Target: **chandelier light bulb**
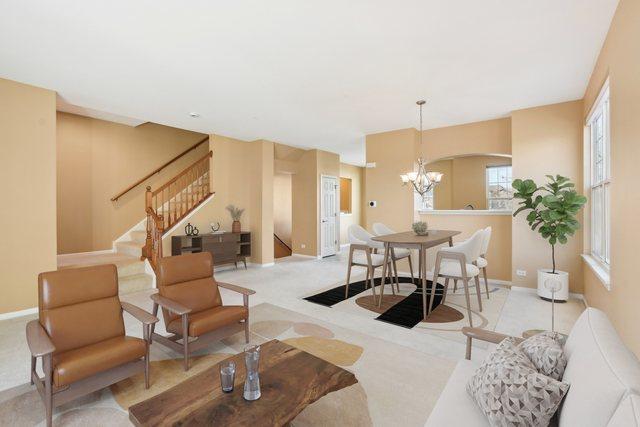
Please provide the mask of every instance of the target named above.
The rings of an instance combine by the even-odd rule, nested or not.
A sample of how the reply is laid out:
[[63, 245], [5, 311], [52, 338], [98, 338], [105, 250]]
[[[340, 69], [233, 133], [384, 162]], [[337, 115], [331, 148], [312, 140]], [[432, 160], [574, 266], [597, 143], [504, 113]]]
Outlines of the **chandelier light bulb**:
[[407, 174], [408, 180], [412, 182], [417, 180], [418, 174], [417, 172], [410, 172], [408, 173]]
[[404, 174], [400, 175], [400, 176], [403, 183], [404, 184], [408, 183], [409, 182], [409, 178], [408, 178], [407, 174]]

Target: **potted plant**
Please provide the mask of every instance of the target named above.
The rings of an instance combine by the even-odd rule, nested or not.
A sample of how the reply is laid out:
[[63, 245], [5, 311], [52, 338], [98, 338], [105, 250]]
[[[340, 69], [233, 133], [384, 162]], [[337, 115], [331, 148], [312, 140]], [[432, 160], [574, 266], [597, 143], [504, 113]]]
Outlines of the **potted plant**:
[[538, 295], [546, 299], [554, 297], [550, 289], [554, 289], [555, 299], [564, 300], [568, 299], [568, 285], [569, 277], [568, 273], [556, 269], [555, 248], [556, 244], [565, 244], [572, 235], [581, 227], [576, 217], [587, 201], [586, 197], [578, 194], [574, 189], [575, 185], [567, 178], [559, 175], [553, 176], [547, 174], [548, 183], [540, 188], [532, 179], [523, 180], [519, 179], [514, 180], [512, 185], [515, 190], [514, 198], [522, 201], [518, 202], [520, 206], [513, 214], [514, 217], [522, 212], [528, 212], [526, 219], [531, 229], [538, 232], [551, 246], [552, 269], [538, 269]]
[[240, 233], [241, 231], [241, 225], [240, 220], [242, 215], [244, 211], [244, 209], [238, 208], [233, 205], [228, 205], [226, 208], [229, 212], [231, 216], [233, 221], [232, 226], [232, 232], [235, 233]]

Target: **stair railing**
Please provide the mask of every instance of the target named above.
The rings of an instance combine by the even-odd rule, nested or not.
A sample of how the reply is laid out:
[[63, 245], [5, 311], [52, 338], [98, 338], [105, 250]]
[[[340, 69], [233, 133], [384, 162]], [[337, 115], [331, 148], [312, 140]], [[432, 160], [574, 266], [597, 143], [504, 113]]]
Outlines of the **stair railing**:
[[206, 155], [197, 160], [173, 178], [155, 190], [148, 186], [145, 198], [145, 211], [147, 215], [147, 234], [145, 246], [143, 250], [143, 257], [148, 258], [154, 267], [162, 256], [162, 236], [178, 223], [203, 202], [213, 194], [210, 190], [210, 159], [213, 153], [209, 151]]

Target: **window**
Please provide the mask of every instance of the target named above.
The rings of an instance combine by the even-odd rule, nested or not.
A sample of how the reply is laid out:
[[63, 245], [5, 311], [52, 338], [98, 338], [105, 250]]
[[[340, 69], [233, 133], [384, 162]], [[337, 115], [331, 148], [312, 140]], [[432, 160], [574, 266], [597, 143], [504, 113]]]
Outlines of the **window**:
[[340, 210], [341, 214], [352, 214], [352, 181], [350, 178], [346, 178], [340, 177]]
[[488, 166], [486, 169], [487, 207], [488, 210], [511, 210], [512, 206], [513, 190], [511, 185], [512, 181], [512, 169], [511, 165], [504, 165], [500, 166]]
[[587, 121], [590, 143], [590, 173], [589, 180], [590, 184], [591, 214], [590, 224], [591, 228], [591, 255], [606, 266], [610, 265], [610, 186], [611, 176], [609, 156], [610, 146], [609, 86], [607, 80], [598, 98]]
[[434, 190], [433, 188], [428, 192], [426, 194], [423, 200], [419, 193], [414, 190], [414, 206], [418, 211], [425, 210], [434, 210]]

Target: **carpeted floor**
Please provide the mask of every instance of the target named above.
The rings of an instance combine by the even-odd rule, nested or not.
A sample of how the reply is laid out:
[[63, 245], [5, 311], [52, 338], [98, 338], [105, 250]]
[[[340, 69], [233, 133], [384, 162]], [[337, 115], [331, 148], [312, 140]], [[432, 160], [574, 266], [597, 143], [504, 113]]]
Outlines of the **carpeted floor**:
[[[420, 426], [424, 425], [456, 362], [429, 355], [395, 344], [311, 318], [307, 316], [265, 303], [251, 308], [251, 341], [257, 344], [276, 338], [354, 372], [359, 382], [355, 385], [328, 395], [308, 407], [294, 420], [293, 425], [307, 426], [345, 425], [354, 426], [387, 425]], [[241, 333], [197, 353], [188, 372], [182, 371], [180, 356], [155, 344], [152, 348], [151, 388], [145, 391], [141, 374], [58, 408], [55, 413], [54, 426], [83, 426], [87, 425], [114, 426], [129, 425], [127, 407], [163, 391], [232, 354], [242, 351], [245, 344]], [[0, 392], [0, 426], [44, 425], [44, 408], [35, 389], [29, 383]]]

